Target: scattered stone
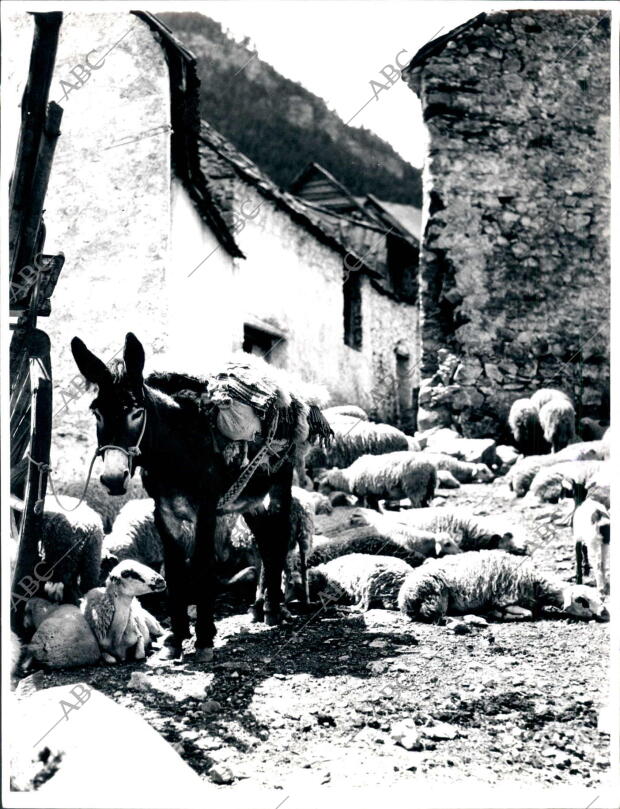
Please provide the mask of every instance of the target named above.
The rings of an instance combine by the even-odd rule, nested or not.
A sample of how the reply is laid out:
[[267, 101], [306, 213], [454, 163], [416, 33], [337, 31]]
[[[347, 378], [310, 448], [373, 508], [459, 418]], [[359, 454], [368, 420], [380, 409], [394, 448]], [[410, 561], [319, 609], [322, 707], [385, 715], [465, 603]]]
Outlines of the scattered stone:
[[218, 784], [231, 784], [234, 780], [234, 776], [229, 767], [221, 764], [214, 764], [210, 769], [208, 773], [211, 781]]
[[133, 671], [128, 682], [128, 687], [133, 688], [139, 690], [146, 690], [151, 689], [152, 685], [151, 681], [148, 676], [143, 673], [138, 671]]
[[472, 614], [463, 616], [463, 621], [471, 626], [484, 627], [488, 627], [488, 621], [484, 617]]
[[206, 699], [201, 705], [201, 710], [203, 714], [208, 715], [212, 715], [217, 713], [221, 711], [222, 707], [220, 703], [216, 700]]
[[402, 747], [407, 750], [423, 750], [419, 732], [412, 720], [404, 720], [392, 726], [390, 736], [394, 743]]
[[425, 737], [435, 740], [450, 740], [455, 738], [458, 734], [458, 729], [453, 726], [446, 723], [437, 723], [436, 725], [423, 728], [422, 731]]
[[380, 639], [376, 639], [372, 641], [368, 644], [369, 649], [370, 648], [380, 648], [382, 649], [388, 647], [389, 643], [385, 640]]

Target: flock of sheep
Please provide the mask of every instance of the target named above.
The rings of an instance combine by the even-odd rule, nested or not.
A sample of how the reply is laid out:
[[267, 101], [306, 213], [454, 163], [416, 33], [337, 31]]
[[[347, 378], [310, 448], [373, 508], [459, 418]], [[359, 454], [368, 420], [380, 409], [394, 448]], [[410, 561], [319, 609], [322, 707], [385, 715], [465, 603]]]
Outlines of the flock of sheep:
[[[335, 436], [328, 448], [310, 447], [304, 467], [296, 470], [289, 551], [284, 576], [285, 600], [348, 604], [365, 611], [373, 607], [399, 609], [413, 620], [439, 622], [448, 614], [487, 614], [508, 619], [530, 616], [551, 605], [575, 617], [608, 619], [603, 599], [609, 594], [609, 431], [585, 442], [576, 438], [574, 409], [567, 395], [547, 388], [514, 403], [508, 419], [515, 446], [497, 446], [492, 439], [467, 439], [446, 428], [410, 436], [393, 427], [370, 422], [360, 407], [337, 407], [324, 410]], [[31, 598], [25, 614], [34, 634], [27, 649], [30, 658], [50, 667], [145, 657], [148, 646], [163, 632], [161, 625], [139, 603], [135, 596], [164, 589], [162, 544], [154, 524], [153, 503], [138, 486], [127, 498], [110, 498], [98, 484], [92, 484], [86, 502], [70, 513], [61, 509], [48, 497], [45, 502], [41, 556], [54, 570], [44, 587], [46, 598]], [[572, 523], [576, 549], [576, 585], [539, 570], [529, 556], [530, 540], [503, 515], [481, 517], [460, 508], [432, 505], [436, 491], [469, 483], [486, 483], [504, 475], [516, 497], [553, 504], [564, 498], [573, 500]], [[243, 581], [259, 581], [261, 563], [250, 531], [240, 515], [218, 517], [216, 545], [219, 581], [231, 587]], [[581, 579], [591, 564], [596, 587], [584, 586]], [[64, 486], [65, 506], [74, 504], [72, 484]], [[192, 525], [185, 526], [188, 551], [193, 540]]]

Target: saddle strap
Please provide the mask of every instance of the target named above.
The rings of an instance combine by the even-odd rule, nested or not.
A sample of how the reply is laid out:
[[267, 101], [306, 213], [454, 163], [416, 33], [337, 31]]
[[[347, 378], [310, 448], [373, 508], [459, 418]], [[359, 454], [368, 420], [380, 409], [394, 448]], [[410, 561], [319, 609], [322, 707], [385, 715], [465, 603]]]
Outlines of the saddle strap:
[[267, 437], [263, 445], [249, 464], [242, 472], [237, 480], [229, 489], [218, 501], [217, 507], [218, 511], [230, 503], [235, 501], [244, 489], [259, 465], [262, 461], [269, 451], [277, 429], [278, 421], [278, 415], [276, 411], [272, 420]]

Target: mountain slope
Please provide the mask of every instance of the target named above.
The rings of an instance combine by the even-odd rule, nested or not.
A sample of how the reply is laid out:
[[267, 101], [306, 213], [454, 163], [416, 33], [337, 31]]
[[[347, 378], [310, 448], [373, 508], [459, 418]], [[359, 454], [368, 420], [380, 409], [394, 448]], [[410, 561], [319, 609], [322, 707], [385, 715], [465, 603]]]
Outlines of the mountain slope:
[[299, 84], [284, 77], [244, 44], [237, 43], [224, 32], [220, 24], [201, 14], [169, 12], [157, 15], [167, 24], [186, 47], [196, 55], [201, 86], [201, 115], [254, 161], [282, 187], [287, 187], [309, 161], [318, 162], [331, 172], [356, 195], [374, 194], [384, 200], [421, 206], [421, 172], [400, 157], [391, 146], [366, 129], [349, 127], [319, 98]]

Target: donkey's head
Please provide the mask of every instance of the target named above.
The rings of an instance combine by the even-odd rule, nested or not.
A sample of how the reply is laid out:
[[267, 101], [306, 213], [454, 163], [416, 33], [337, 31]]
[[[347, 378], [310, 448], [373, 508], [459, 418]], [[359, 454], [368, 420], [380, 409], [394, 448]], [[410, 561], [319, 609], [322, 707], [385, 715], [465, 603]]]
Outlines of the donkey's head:
[[86, 380], [98, 386], [98, 393], [90, 406], [96, 417], [98, 442], [103, 454], [104, 470], [100, 479], [111, 495], [121, 495], [125, 493], [128, 480], [135, 468], [131, 448], [139, 444], [146, 424], [145, 398], [142, 375], [145, 357], [142, 345], [133, 333], [127, 333], [122, 362], [118, 362], [113, 369], [108, 368], [101, 359], [97, 358], [77, 336], [71, 342], [72, 353], [80, 371]]

